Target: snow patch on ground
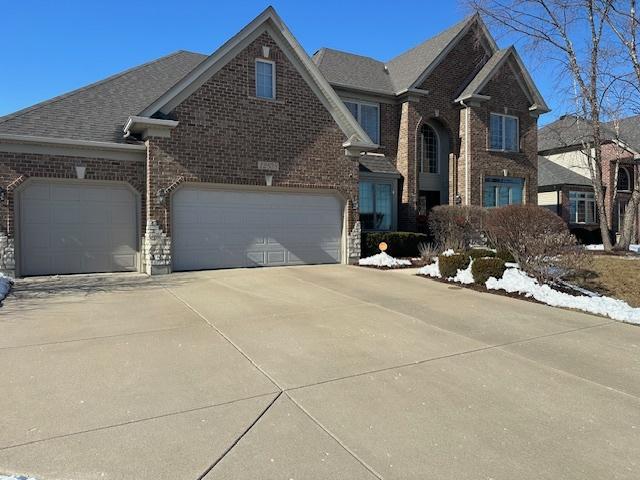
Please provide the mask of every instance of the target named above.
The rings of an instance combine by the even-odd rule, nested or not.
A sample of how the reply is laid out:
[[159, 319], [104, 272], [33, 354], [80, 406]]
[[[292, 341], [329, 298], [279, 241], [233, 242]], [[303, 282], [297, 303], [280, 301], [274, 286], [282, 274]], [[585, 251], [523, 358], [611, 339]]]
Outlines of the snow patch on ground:
[[447, 256], [450, 256], [455, 255], [455, 251], [452, 249], [446, 249], [441, 255], [449, 257]]
[[504, 290], [510, 293], [518, 293], [552, 306], [578, 309], [590, 313], [603, 315], [613, 319], [630, 323], [640, 324], [640, 308], [633, 308], [624, 301], [605, 296], [597, 297], [583, 295], [578, 297], [554, 290], [547, 285], [540, 285], [536, 280], [517, 268], [508, 268], [502, 278], [498, 280], [492, 276], [486, 283], [487, 289], [496, 290]]
[[[8, 294], [14, 282], [14, 279], [10, 277], [0, 273], [0, 305], [4, 299]], [[2, 476], [0, 476], [0, 480], [3, 480]]]
[[[605, 247], [601, 244], [593, 244], [591, 245], [586, 245], [585, 248], [586, 250], [597, 251], [603, 251]], [[640, 253], [640, 244], [631, 244], [629, 247], [629, 251], [631, 251], [636, 253]]]
[[0, 480], [37, 480], [33, 478], [25, 476], [8, 476], [0, 475]]
[[408, 266], [412, 263], [408, 260], [401, 259], [397, 259], [389, 255], [385, 252], [381, 252], [381, 253], [365, 258], [359, 260], [359, 265], [364, 266], [388, 267], [392, 268], [402, 266]]
[[416, 274], [421, 275], [428, 276], [434, 278], [441, 278], [439, 267], [439, 260], [436, 256], [435, 263], [422, 267]]
[[448, 279], [450, 281], [463, 284], [470, 284], [474, 283], [474, 280], [472, 272], [472, 268], [473, 260], [471, 260], [468, 266], [465, 270], [458, 270], [455, 276]]

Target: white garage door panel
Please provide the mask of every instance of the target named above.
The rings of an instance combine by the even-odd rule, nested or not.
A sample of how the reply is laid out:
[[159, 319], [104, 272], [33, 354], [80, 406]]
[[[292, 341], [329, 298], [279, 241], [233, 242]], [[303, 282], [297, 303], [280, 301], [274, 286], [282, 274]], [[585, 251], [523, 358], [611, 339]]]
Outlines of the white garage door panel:
[[332, 195], [270, 192], [228, 191], [194, 187], [185, 187], [174, 193], [172, 210], [173, 224], [173, 270], [185, 270], [233, 267], [335, 263], [340, 261], [342, 226], [342, 207], [340, 201]]
[[124, 271], [135, 271], [137, 267], [136, 200], [134, 193], [125, 185], [111, 184], [94, 184], [82, 181], [56, 182], [36, 181], [27, 185], [20, 195], [20, 219], [21, 273], [27, 275]]

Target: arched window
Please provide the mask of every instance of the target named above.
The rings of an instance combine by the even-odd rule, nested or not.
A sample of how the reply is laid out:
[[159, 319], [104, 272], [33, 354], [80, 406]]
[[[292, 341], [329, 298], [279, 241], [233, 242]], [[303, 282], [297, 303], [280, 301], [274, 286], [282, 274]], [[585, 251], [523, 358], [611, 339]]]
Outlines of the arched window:
[[618, 177], [617, 190], [625, 192], [631, 190], [631, 179], [630, 175], [629, 170], [625, 167], [620, 166], [618, 172]]
[[422, 146], [421, 171], [424, 173], [439, 174], [439, 139], [437, 134], [433, 128], [428, 125], [424, 125], [422, 129]]

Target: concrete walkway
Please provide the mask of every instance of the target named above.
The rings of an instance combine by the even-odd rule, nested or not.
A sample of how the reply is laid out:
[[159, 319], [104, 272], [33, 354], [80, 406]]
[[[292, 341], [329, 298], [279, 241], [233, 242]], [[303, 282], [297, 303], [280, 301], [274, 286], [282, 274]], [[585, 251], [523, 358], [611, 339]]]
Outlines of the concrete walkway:
[[184, 273], [155, 278], [134, 274], [22, 279], [0, 312], [0, 474], [28, 474], [40, 480], [131, 479], [490, 479], [640, 479], [640, 328], [600, 318], [493, 295], [483, 294], [409, 275], [345, 266], [319, 266]]

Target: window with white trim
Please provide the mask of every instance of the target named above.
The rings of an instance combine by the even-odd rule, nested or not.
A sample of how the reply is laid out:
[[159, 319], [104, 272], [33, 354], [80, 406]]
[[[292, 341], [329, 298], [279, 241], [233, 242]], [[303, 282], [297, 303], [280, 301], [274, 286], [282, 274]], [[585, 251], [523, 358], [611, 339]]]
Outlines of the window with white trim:
[[484, 181], [483, 196], [483, 206], [486, 208], [491, 208], [523, 203], [524, 178], [511, 177], [486, 177]]
[[275, 99], [276, 95], [275, 78], [275, 63], [268, 60], [256, 59], [255, 68], [256, 96], [260, 98], [271, 99]]
[[597, 213], [596, 209], [595, 196], [593, 192], [589, 192], [569, 191], [570, 217], [569, 222], [576, 224], [593, 224], [597, 223]]
[[519, 120], [517, 117], [494, 113], [490, 113], [489, 138], [489, 148], [492, 150], [515, 152], [519, 151]]
[[425, 124], [422, 129], [422, 156], [420, 166], [420, 172], [424, 173], [437, 174], [439, 173], [439, 137], [435, 130], [429, 125]]
[[379, 144], [379, 104], [373, 103], [350, 100], [345, 100], [344, 103], [347, 108], [358, 122], [363, 129], [374, 143]]
[[619, 166], [618, 171], [617, 190], [623, 192], [627, 192], [631, 191], [631, 175], [629, 171], [626, 167]]

